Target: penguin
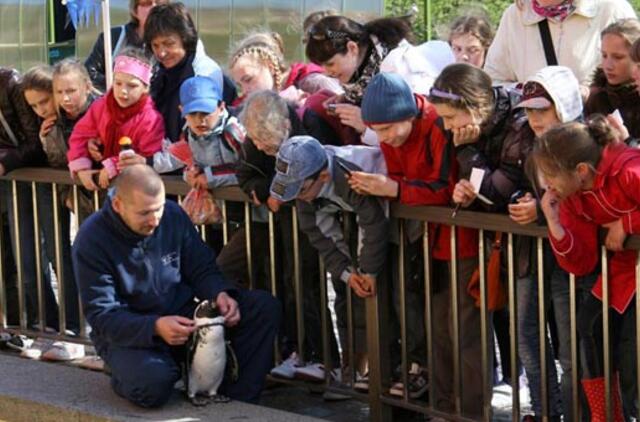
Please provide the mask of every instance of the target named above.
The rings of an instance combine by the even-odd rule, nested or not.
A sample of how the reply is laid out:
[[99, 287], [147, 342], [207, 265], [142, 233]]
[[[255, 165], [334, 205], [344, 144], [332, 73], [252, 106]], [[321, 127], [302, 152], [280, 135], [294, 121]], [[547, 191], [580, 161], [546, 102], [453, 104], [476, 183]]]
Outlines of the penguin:
[[215, 303], [205, 300], [198, 305], [194, 312], [194, 319], [197, 329], [192, 335], [188, 349], [187, 364], [187, 391], [189, 399], [194, 406], [205, 406], [211, 401], [217, 403], [228, 402], [229, 398], [218, 394], [217, 391], [225, 375], [226, 363], [226, 345], [224, 333], [224, 317], [220, 315]]

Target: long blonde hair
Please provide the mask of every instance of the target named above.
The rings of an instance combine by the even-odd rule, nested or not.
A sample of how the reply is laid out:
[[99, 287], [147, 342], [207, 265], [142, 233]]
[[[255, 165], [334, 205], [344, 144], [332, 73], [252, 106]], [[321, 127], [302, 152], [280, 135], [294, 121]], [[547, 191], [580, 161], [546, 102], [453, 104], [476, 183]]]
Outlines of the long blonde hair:
[[241, 58], [248, 57], [252, 59], [258, 64], [267, 68], [272, 76], [274, 83], [274, 88], [277, 92], [284, 86], [288, 66], [284, 58], [284, 46], [282, 38], [279, 34], [272, 32], [256, 32], [249, 35], [239, 42], [231, 55], [231, 59], [229, 63], [229, 69], [232, 69]]

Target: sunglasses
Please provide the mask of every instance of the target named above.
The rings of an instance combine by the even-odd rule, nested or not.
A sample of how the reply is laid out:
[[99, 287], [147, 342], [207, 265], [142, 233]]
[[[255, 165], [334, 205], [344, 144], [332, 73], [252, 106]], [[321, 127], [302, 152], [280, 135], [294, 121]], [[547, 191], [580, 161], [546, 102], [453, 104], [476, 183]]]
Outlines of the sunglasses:
[[345, 32], [339, 31], [335, 31], [328, 29], [324, 29], [324, 30], [316, 28], [316, 26], [312, 26], [308, 32], [308, 38], [318, 41], [335, 40], [348, 39], [349, 35]]

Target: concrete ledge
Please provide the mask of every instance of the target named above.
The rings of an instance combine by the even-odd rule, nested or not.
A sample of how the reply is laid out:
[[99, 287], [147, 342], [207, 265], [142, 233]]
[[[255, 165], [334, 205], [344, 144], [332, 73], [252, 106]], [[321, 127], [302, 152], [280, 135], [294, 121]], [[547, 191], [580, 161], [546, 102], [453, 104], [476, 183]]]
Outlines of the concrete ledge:
[[65, 365], [28, 360], [11, 355], [0, 353], [0, 421], [27, 422], [71, 421], [77, 422], [132, 421], [172, 421], [177, 422], [214, 421], [281, 422], [305, 422], [320, 421], [318, 419], [240, 402], [232, 402], [224, 404], [211, 404], [203, 408], [197, 408], [186, 402], [180, 392], [176, 391], [170, 402], [164, 408], [148, 410], [137, 407], [116, 395], [111, 389], [108, 376], [101, 373], [84, 370]]

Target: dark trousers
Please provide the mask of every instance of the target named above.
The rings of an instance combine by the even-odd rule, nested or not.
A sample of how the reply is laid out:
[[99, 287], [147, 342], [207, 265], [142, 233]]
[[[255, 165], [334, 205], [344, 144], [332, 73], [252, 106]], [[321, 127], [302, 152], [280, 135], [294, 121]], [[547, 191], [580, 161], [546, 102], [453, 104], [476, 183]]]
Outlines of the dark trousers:
[[[17, 216], [14, 212], [13, 192], [11, 183], [1, 182], [0, 187], [0, 196], [7, 211], [12, 254], [15, 259], [15, 266], [21, 270], [22, 280], [25, 294], [28, 325], [37, 324], [38, 296], [36, 261], [35, 234], [34, 226], [32, 194], [31, 185], [26, 183], [17, 183]], [[58, 328], [58, 320], [57, 305], [51, 282], [49, 271], [49, 262], [46, 255], [42, 235], [39, 242], [40, 250], [41, 276], [46, 316], [45, 324], [50, 327]], [[21, 281], [16, 279], [16, 285], [8, 285], [7, 304], [7, 314], [9, 324], [17, 324], [19, 321], [17, 284]], [[15, 232], [15, 223], [18, 218], [19, 232]], [[18, 255], [22, 264], [18, 266]], [[20, 243], [20, 249], [17, 248], [18, 238]]]
[[[236, 382], [231, 382], [225, 378], [219, 392], [239, 401], [256, 402], [263, 387], [266, 375], [273, 365], [273, 344], [281, 319], [281, 309], [279, 304], [269, 293], [262, 291], [249, 291], [241, 290], [237, 298], [240, 310], [241, 320], [238, 326], [229, 330], [229, 337], [237, 358], [239, 367], [239, 376]], [[117, 394], [142, 407], [156, 407], [165, 404], [172, 395], [175, 382], [181, 378], [181, 364], [184, 358], [184, 347], [170, 347], [164, 343], [154, 348], [144, 348], [122, 347], [110, 345], [102, 350], [102, 357], [111, 369], [111, 386]]]
[[[637, 417], [637, 392], [636, 375], [637, 371], [636, 360], [637, 349], [636, 345], [635, 306], [635, 301], [632, 301], [622, 315], [612, 309], [610, 313], [610, 337], [612, 352], [612, 370], [619, 372], [620, 388], [622, 395], [625, 419], [629, 421], [631, 416]], [[601, 301], [593, 295], [589, 295], [582, 304], [578, 314], [578, 331], [580, 339], [580, 359], [582, 371], [582, 378], [587, 379], [604, 377], [604, 363], [602, 325], [603, 314]]]
[[[483, 400], [488, 398], [483, 397], [482, 370], [482, 353], [480, 329], [481, 325], [480, 309], [475, 306], [475, 301], [466, 291], [468, 282], [477, 265], [477, 259], [458, 259], [458, 301], [461, 365], [461, 398], [462, 414], [467, 417], [480, 419], [482, 416]], [[453, 413], [455, 401], [453, 383], [458, 381], [453, 379], [453, 321], [451, 295], [450, 269], [448, 261], [433, 260], [433, 305], [432, 323], [434, 338], [434, 385], [435, 407], [439, 410]], [[492, 385], [492, 380], [488, 379], [489, 385]], [[492, 370], [486, 375], [491, 377]], [[492, 368], [491, 361], [488, 367]], [[490, 360], [493, 354], [489, 354]]]
[[71, 213], [63, 202], [64, 196], [58, 188], [58, 232], [59, 240], [58, 245], [60, 253], [60, 269], [56, 257], [56, 248], [55, 227], [53, 203], [53, 190], [51, 185], [40, 183], [37, 187], [39, 221], [43, 237], [46, 255], [56, 272], [58, 279], [58, 290], [63, 284], [66, 322], [66, 328], [77, 333], [80, 329], [79, 312], [79, 296], [74, 274], [71, 256], [70, 223]]

